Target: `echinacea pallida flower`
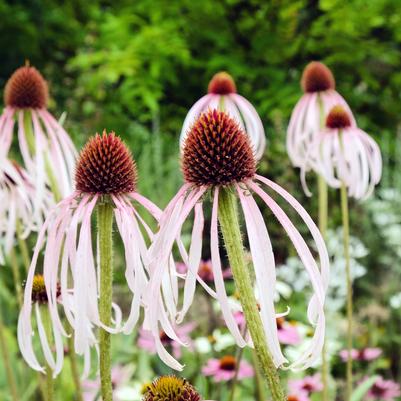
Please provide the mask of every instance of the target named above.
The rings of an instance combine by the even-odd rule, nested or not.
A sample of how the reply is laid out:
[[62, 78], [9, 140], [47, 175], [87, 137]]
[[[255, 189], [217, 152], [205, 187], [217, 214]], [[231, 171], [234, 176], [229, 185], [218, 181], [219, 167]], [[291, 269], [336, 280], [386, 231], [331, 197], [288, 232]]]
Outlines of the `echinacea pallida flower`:
[[[285, 365], [287, 361], [281, 351], [277, 329], [274, 299], [276, 280], [274, 255], [266, 224], [254, 198], [256, 194], [275, 216], [289, 236], [310, 277], [313, 293], [308, 310], [308, 318], [316, 327], [310, 346], [291, 367], [295, 369], [308, 367], [319, 357], [324, 338], [325, 320], [323, 308], [328, 276], [328, 255], [321, 234], [305, 210], [293, 196], [272, 181], [256, 174], [256, 162], [249, 138], [237, 123], [227, 113], [216, 110], [210, 110], [199, 117], [190, 130], [185, 140], [181, 162], [185, 183], [168, 205], [160, 220], [160, 228], [149, 250], [151, 280], [146, 294], [145, 323], [154, 336], [159, 356], [165, 363], [178, 370], [183, 368], [165, 349], [159, 337], [160, 328], [175, 340], [179, 341], [168, 318], [182, 320], [192, 303], [197, 279], [210, 294], [218, 299], [227, 326], [240, 346], [246, 345], [235, 318], [235, 312], [229, 302], [224, 283], [219, 250], [218, 216], [219, 192], [228, 188], [238, 195], [244, 218], [254, 268], [261, 316], [269, 350], [277, 367]], [[179, 238], [184, 223], [193, 210], [194, 220], [189, 254], [178, 239], [177, 244], [188, 269], [185, 281], [182, 308], [175, 317], [174, 299], [162, 287], [162, 276], [168, 272], [175, 239]], [[210, 234], [211, 260], [216, 291], [212, 290], [198, 275], [201, 256], [204, 224], [203, 203], [207, 201], [207, 194], [212, 198], [212, 210]], [[293, 207], [310, 230], [320, 257], [320, 270], [304, 239], [280, 206], [264, 188], [275, 195], [279, 195]]]
[[36, 191], [31, 178], [24, 169], [15, 162], [11, 161], [4, 157], [1, 162], [2, 168], [0, 172], [0, 264], [5, 263], [5, 259], [14, 245], [16, 235], [26, 238], [30, 232], [39, 230], [43, 220], [43, 218], [51, 204], [51, 196], [49, 192], [45, 191], [44, 201], [41, 209], [34, 210], [34, 206]]
[[[328, 185], [334, 188], [340, 188], [343, 183], [346, 187], [349, 196], [358, 199], [365, 199], [372, 193], [374, 188], [380, 181], [382, 170], [382, 161], [380, 149], [375, 141], [366, 133], [353, 124], [351, 116], [347, 110], [341, 105], [336, 105], [330, 111], [326, 119], [325, 128], [321, 130], [311, 143], [308, 152], [305, 166], [308, 166], [318, 173], [324, 178]], [[308, 167], [304, 167], [300, 173], [304, 175]]]
[[[44, 244], [43, 271], [52, 325], [55, 332], [67, 336], [59, 315], [58, 302], [62, 305], [66, 318], [74, 331], [76, 353], [85, 355], [86, 373], [89, 368], [90, 346], [97, 344], [93, 327], [100, 327], [111, 333], [121, 332], [130, 333], [134, 327], [139, 317], [142, 293], [148, 281], [145, 265], [147, 261], [147, 248], [142, 232], [142, 226], [150, 237], [151, 231], [132, 202], [133, 201], [147, 209], [154, 217], [158, 217], [161, 211], [152, 203], [136, 192], [137, 171], [135, 163], [129, 151], [117, 135], [104, 133], [91, 138], [82, 150], [77, 164], [75, 178], [75, 191], [56, 206], [49, 214], [39, 235], [26, 282], [24, 302], [19, 321], [19, 339], [23, 356], [31, 367], [38, 370], [42, 369], [32, 350], [31, 301], [34, 274], [38, 266], [38, 256]], [[113, 303], [113, 327], [104, 326], [99, 317], [99, 273], [92, 245], [91, 218], [96, 205], [103, 202], [110, 202], [113, 208], [117, 230], [123, 243], [125, 254], [125, 275], [128, 286], [133, 294], [131, 309], [126, 322], [122, 322], [122, 313], [119, 307]], [[57, 353], [55, 362], [46, 354], [47, 363], [53, 368], [55, 376], [60, 371], [63, 355]], [[60, 290], [60, 298], [56, 295]]]
[[48, 97], [48, 85], [38, 70], [29, 66], [24, 66], [16, 70], [9, 79], [6, 85], [4, 93], [5, 108], [0, 118], [0, 142], [2, 149], [8, 152], [11, 147], [15, 122], [17, 127], [19, 149], [24, 162], [24, 167], [32, 178], [33, 177], [36, 190], [36, 207], [40, 207], [46, 186], [52, 187], [52, 191], [57, 191], [59, 196], [66, 197], [72, 193], [72, 180], [77, 152], [69, 136], [63, 128], [47, 109]]
[[226, 72], [220, 72], [214, 75], [208, 86], [208, 93], [196, 102], [192, 107], [185, 118], [180, 137], [180, 144], [182, 149], [187, 135], [195, 120], [203, 113], [210, 109], [220, 109], [226, 112], [237, 121], [250, 138], [250, 141], [257, 159], [261, 158], [264, 152], [266, 144], [265, 134], [262, 122], [254, 106], [246, 99], [237, 93], [236, 85], [232, 77]]
[[332, 73], [328, 67], [322, 63], [314, 61], [308, 64], [305, 68], [302, 77], [301, 84], [304, 94], [296, 105], [292, 113], [290, 122], [287, 131], [287, 151], [293, 165], [300, 168], [308, 168], [305, 164], [305, 159], [310, 145], [320, 131], [328, 113], [333, 106], [340, 104], [348, 111], [351, 124], [355, 125], [354, 119], [348, 105], [341, 95], [335, 89], [335, 81]]

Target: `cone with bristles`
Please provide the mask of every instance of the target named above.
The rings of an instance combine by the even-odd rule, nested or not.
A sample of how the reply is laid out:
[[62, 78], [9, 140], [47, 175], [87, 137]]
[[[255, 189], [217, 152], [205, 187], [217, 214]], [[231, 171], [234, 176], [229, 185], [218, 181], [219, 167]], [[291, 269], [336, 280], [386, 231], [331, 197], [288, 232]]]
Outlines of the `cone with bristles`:
[[214, 75], [209, 83], [208, 88], [208, 93], [218, 94], [221, 95], [225, 95], [237, 92], [236, 85], [231, 75], [226, 72], [222, 71]]
[[84, 193], [99, 194], [120, 194], [133, 192], [135, 189], [137, 177], [136, 165], [130, 152], [121, 139], [112, 132], [108, 134], [104, 131], [102, 135], [97, 134], [89, 140], [81, 152], [77, 165], [75, 177], [76, 189]]
[[[31, 294], [32, 303], [47, 304], [48, 300], [45, 283], [43, 275], [39, 274], [36, 274], [33, 279], [32, 288], [32, 296]], [[58, 283], [57, 285], [57, 297], [59, 297], [61, 293], [60, 285]]]
[[332, 108], [329, 113], [326, 119], [326, 125], [328, 128], [335, 129], [342, 129], [347, 128], [351, 126], [351, 120], [349, 115], [345, 109], [341, 105], [337, 105]]
[[161, 376], [150, 384], [141, 401], [199, 401], [201, 398], [199, 394], [193, 386], [185, 379], [170, 375], [172, 376]]
[[42, 75], [35, 67], [25, 66], [17, 69], [11, 76], [7, 82], [4, 94], [5, 105], [19, 109], [31, 108], [36, 109], [46, 108], [48, 100], [48, 87], [46, 82]]
[[305, 68], [302, 76], [301, 85], [304, 91], [309, 93], [325, 91], [331, 89], [335, 89], [335, 82], [334, 77], [330, 69], [323, 63], [314, 61], [309, 63]]
[[235, 182], [241, 182], [254, 176], [256, 171], [256, 160], [248, 137], [236, 121], [224, 112], [215, 109], [208, 111], [200, 116], [191, 128], [185, 141], [182, 158], [182, 169], [185, 180], [189, 183], [199, 186], [203, 186], [228, 185]]

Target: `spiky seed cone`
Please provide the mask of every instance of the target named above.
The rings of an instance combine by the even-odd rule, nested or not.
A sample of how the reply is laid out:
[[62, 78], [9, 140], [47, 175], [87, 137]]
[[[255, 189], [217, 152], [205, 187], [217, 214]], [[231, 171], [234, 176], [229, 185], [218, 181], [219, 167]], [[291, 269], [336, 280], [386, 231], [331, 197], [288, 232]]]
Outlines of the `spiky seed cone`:
[[329, 113], [326, 119], [326, 125], [328, 128], [335, 129], [343, 129], [348, 127], [351, 126], [351, 120], [349, 115], [345, 109], [340, 105], [337, 105], [332, 108]]
[[162, 376], [157, 379], [151, 384], [149, 385], [147, 390], [143, 397], [143, 401], [198, 401], [201, 399], [199, 394], [194, 387], [185, 380], [185, 379], [174, 376]]
[[[31, 299], [33, 303], [45, 304], [48, 303], [48, 299], [46, 289], [45, 283], [43, 275], [39, 274], [36, 274], [33, 279], [32, 288], [32, 292]], [[57, 284], [57, 292], [56, 294], [58, 298], [61, 294], [61, 289], [59, 284]]]
[[220, 368], [224, 370], [230, 371], [234, 371], [236, 368], [237, 363], [235, 357], [230, 355], [225, 355], [227, 356], [223, 356], [220, 360]]
[[216, 110], [210, 110], [201, 115], [196, 121], [190, 129], [184, 144], [182, 159], [182, 170], [186, 182], [199, 186], [203, 186], [228, 185], [235, 182], [241, 182], [254, 176], [256, 171], [256, 162], [249, 138], [236, 121], [230, 117], [227, 113]]
[[14, 107], [20, 109], [35, 108], [46, 108], [48, 100], [48, 87], [44, 78], [36, 68], [28, 66], [24, 66], [17, 69], [11, 76], [7, 82], [4, 93], [4, 101], [7, 106]]
[[236, 93], [236, 85], [231, 75], [224, 71], [215, 74], [209, 83], [208, 88], [208, 93], [218, 94], [222, 95], [226, 95], [232, 93]]
[[330, 69], [323, 63], [314, 61], [309, 63], [305, 68], [302, 76], [301, 85], [305, 93], [306, 92], [312, 93], [315, 92], [319, 92], [331, 89], [335, 89], [335, 80], [333, 75]]
[[102, 135], [97, 134], [89, 140], [82, 150], [77, 165], [75, 175], [76, 189], [84, 193], [99, 194], [119, 194], [132, 192], [135, 190], [137, 177], [136, 165], [129, 150], [118, 136], [113, 132], [107, 134], [105, 130]]

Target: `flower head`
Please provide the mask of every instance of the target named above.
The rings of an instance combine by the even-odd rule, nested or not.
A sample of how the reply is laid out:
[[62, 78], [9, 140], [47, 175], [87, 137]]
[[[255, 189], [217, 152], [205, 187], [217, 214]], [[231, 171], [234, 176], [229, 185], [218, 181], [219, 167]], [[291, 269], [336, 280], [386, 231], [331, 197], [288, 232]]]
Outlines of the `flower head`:
[[[36, 274], [33, 279], [32, 286], [32, 293], [31, 298], [33, 303], [46, 304], [48, 303], [48, 299], [47, 294], [45, 282], [43, 275], [39, 274]], [[61, 295], [60, 288], [59, 284], [56, 295], [57, 298]]]
[[208, 93], [223, 95], [233, 94], [237, 92], [236, 85], [232, 77], [226, 72], [222, 71], [214, 75], [209, 83], [208, 88]]
[[174, 376], [161, 376], [150, 384], [142, 400], [143, 401], [200, 401], [201, 397], [194, 387], [185, 379]]
[[310, 399], [307, 392], [303, 391], [299, 391], [294, 394], [289, 394], [287, 397], [287, 401], [310, 401]]
[[[59, 314], [61, 308], [74, 332], [75, 348], [77, 353], [85, 356], [85, 375], [89, 372], [90, 349], [97, 344], [94, 328], [101, 327], [111, 333], [123, 332], [127, 334], [131, 333], [139, 317], [143, 293], [148, 281], [148, 255], [144, 233], [151, 239], [153, 234], [133, 203], [141, 205], [157, 220], [162, 212], [151, 202], [135, 191], [136, 169], [131, 154], [120, 139], [113, 133], [105, 133], [89, 140], [81, 154], [76, 173], [77, 190], [60, 202], [49, 214], [38, 236], [25, 288], [24, 304], [19, 319], [19, 341], [22, 354], [30, 366], [37, 370], [44, 370], [37, 360], [32, 348], [31, 301], [35, 293], [35, 272], [37, 268], [39, 254], [44, 244], [43, 275], [53, 331], [60, 343], [62, 336], [68, 336]], [[98, 302], [99, 298], [98, 271], [92, 239], [92, 214], [99, 203], [107, 203], [112, 207], [118, 233], [123, 244], [125, 260], [125, 275], [128, 286], [132, 293], [131, 307], [127, 320], [123, 321], [121, 308], [114, 302], [112, 323], [108, 326], [100, 320]], [[64, 355], [57, 346], [55, 359], [49, 349], [44, 347], [44, 353], [47, 362], [56, 376], [60, 371]]]
[[250, 143], [249, 139], [242, 129], [227, 113], [216, 110], [210, 110], [200, 116], [189, 131], [184, 144], [182, 159], [182, 167], [184, 178], [187, 182], [198, 186], [207, 185], [226, 185], [236, 182], [240, 182], [253, 177], [256, 171], [256, 163]]
[[350, 116], [343, 106], [339, 105], [335, 105], [330, 111], [326, 118], [326, 127], [332, 129], [345, 129], [351, 126], [352, 125]]
[[[207, 376], [213, 376], [215, 382], [227, 381], [232, 380], [235, 376], [237, 369], [237, 361], [235, 357], [230, 355], [226, 355], [219, 359], [210, 359], [207, 363], [202, 369], [202, 373]], [[242, 379], [252, 377], [254, 376], [254, 371], [252, 367], [249, 363], [242, 359], [238, 368], [238, 379]]]
[[397, 397], [401, 396], [401, 388], [399, 384], [391, 380], [386, 380], [380, 376], [375, 383], [370, 389], [367, 394], [367, 399], [373, 400], [388, 401], [395, 401]]
[[47, 83], [41, 74], [36, 68], [28, 66], [24, 66], [17, 69], [11, 76], [7, 82], [4, 93], [4, 100], [6, 105], [12, 107], [19, 109], [24, 109], [28, 108], [37, 109], [46, 108], [48, 100], [48, 88]]
[[307, 163], [306, 159], [311, 144], [324, 125], [327, 115], [333, 106], [337, 105], [342, 105], [348, 113], [351, 125], [355, 125], [355, 121], [347, 104], [340, 94], [335, 91], [335, 81], [332, 73], [328, 67], [320, 62], [313, 61], [306, 66], [302, 76], [301, 85], [304, 91], [304, 94], [296, 105], [292, 113], [290, 122], [287, 131], [287, 151], [293, 165], [309, 171], [311, 168]]
[[307, 392], [305, 391], [299, 391], [295, 394], [289, 394], [287, 397], [287, 401], [310, 401], [310, 399]]
[[75, 175], [76, 189], [84, 193], [99, 194], [120, 194], [134, 192], [137, 178], [136, 166], [131, 154], [119, 137], [113, 132], [109, 134], [104, 130], [102, 137], [98, 134], [89, 140], [83, 149], [78, 160]]
[[301, 379], [293, 380], [289, 380], [289, 387], [290, 393], [296, 394], [302, 392], [306, 392], [308, 395], [315, 392], [319, 392], [323, 390], [323, 385], [320, 374], [316, 374], [312, 376], [307, 376]]
[[326, 128], [322, 129], [310, 144], [305, 165], [300, 169], [304, 182], [307, 169], [311, 168], [323, 177], [330, 187], [339, 188], [343, 184], [347, 187], [349, 196], [359, 199], [365, 199], [372, 193], [374, 188], [380, 182], [382, 170], [382, 161], [380, 149], [375, 141], [366, 133], [353, 124], [352, 116], [343, 105], [336, 105], [329, 112], [326, 119]]
[[61, 197], [69, 195], [72, 190], [72, 179], [76, 155], [76, 150], [69, 136], [62, 126], [47, 110], [48, 96], [48, 87], [46, 81], [37, 69], [29, 66], [25, 66], [16, 70], [7, 82], [4, 92], [4, 97], [6, 106], [0, 117], [0, 143], [2, 151], [6, 157], [12, 144], [15, 124], [18, 135], [18, 144], [26, 172], [31, 178], [36, 192], [34, 207], [34, 211], [43, 210], [47, 201], [46, 194], [50, 187], [54, 195], [54, 199], [58, 201]]
[[335, 82], [334, 77], [330, 69], [324, 64], [320, 62], [313, 61], [308, 64], [305, 68], [302, 75], [301, 85], [303, 90], [308, 93], [321, 92], [335, 89]]
[[251, 146], [256, 158], [260, 159], [264, 153], [266, 141], [263, 125], [257, 112], [250, 102], [237, 93], [235, 82], [231, 76], [226, 72], [220, 72], [214, 75], [208, 86], [208, 93], [196, 102], [189, 111], [185, 119], [181, 132], [180, 141], [181, 151], [183, 151], [185, 140], [191, 128], [199, 117], [209, 109], [219, 109], [226, 112], [229, 115], [237, 122], [250, 139]]
[[[301, 205], [285, 190], [270, 180], [256, 174], [256, 162], [252, 154], [247, 137], [227, 113], [216, 110], [210, 110], [197, 119], [185, 140], [182, 161], [182, 168], [186, 182], [170, 202], [160, 219], [160, 228], [149, 250], [151, 279], [144, 298], [146, 328], [151, 331], [160, 357], [166, 364], [178, 370], [183, 368], [165, 349], [159, 335], [162, 330], [171, 338], [179, 342], [179, 336], [174, 331], [173, 325], [182, 322], [193, 301], [197, 280], [210, 295], [218, 300], [227, 326], [239, 346], [245, 346], [248, 341], [243, 335], [235, 315], [237, 311], [226, 292], [219, 250], [218, 213], [220, 191], [231, 191], [239, 197], [240, 209], [244, 216], [247, 236], [256, 279], [255, 286], [267, 343], [277, 367], [285, 365], [287, 361], [281, 350], [276, 318], [284, 315], [275, 311], [274, 298], [265, 294], [275, 294], [276, 276], [274, 255], [265, 221], [253, 196], [258, 196], [273, 213], [289, 236], [310, 277], [314, 294], [311, 298], [307, 317], [316, 328], [310, 344], [297, 361], [290, 365], [293, 369], [308, 367], [318, 358], [323, 344], [325, 319], [323, 307], [328, 281], [328, 257], [324, 242], [315, 224]], [[203, 204], [212, 198], [212, 211], [209, 242], [215, 291], [199, 276], [204, 226]], [[316, 243], [320, 261], [320, 269], [305, 241], [278, 203], [271, 196], [280, 196], [294, 208], [309, 229]], [[188, 252], [180, 239], [181, 229], [192, 211], [194, 216], [190, 246]], [[187, 273], [183, 275], [171, 270], [174, 243], [177, 243], [181, 258], [187, 267]], [[176, 286], [168, 285], [169, 280], [176, 280], [178, 276], [184, 279], [183, 302], [179, 305]], [[263, 185], [271, 194], [264, 190]]]
[[[350, 353], [351, 357], [353, 360], [362, 361], [371, 361], [378, 358], [382, 353], [382, 350], [379, 348], [363, 348], [361, 349], [352, 349]], [[342, 360], [344, 362], [348, 360], [348, 354], [349, 356], [348, 350], [341, 350], [340, 352], [340, 356]]]

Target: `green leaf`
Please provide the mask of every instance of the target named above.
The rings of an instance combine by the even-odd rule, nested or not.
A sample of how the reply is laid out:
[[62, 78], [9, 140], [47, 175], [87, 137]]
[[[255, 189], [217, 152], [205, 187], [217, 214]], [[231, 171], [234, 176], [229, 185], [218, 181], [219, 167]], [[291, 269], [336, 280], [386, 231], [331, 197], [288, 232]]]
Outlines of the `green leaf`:
[[361, 401], [368, 391], [374, 384], [377, 380], [379, 376], [372, 376], [357, 387], [353, 392], [351, 397], [351, 401]]

